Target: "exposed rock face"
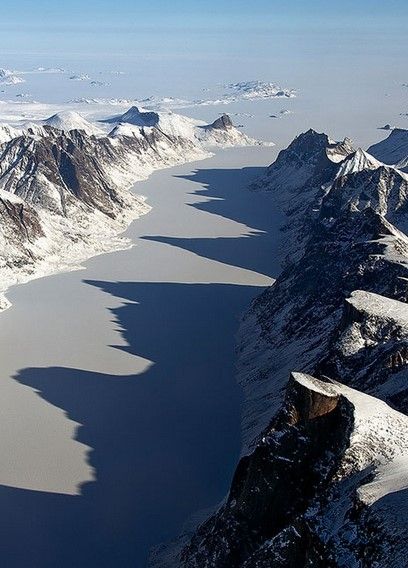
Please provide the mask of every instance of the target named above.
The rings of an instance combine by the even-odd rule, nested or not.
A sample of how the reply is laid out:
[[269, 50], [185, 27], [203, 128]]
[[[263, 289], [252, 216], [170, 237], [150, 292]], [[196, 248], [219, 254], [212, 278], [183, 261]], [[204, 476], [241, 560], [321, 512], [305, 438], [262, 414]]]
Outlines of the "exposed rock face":
[[109, 160], [117, 160], [115, 149], [105, 142], [90, 138], [83, 132], [74, 130], [66, 134], [47, 127], [48, 136], [37, 139], [26, 135], [15, 138], [3, 146], [0, 159], [0, 182], [2, 189], [19, 196], [28, 202], [45, 208], [62, 215], [67, 215], [70, 206], [78, 200], [91, 207], [97, 208], [109, 216], [114, 216], [115, 210], [120, 208], [120, 198], [101, 165]]
[[[200, 528], [181, 556], [181, 566], [215, 566], [224, 567], [248, 565], [249, 559], [265, 541], [273, 538], [302, 513], [319, 490], [324, 480], [334, 474], [342, 454], [348, 446], [352, 423], [352, 406], [334, 390], [315, 381], [312, 388], [300, 383], [292, 375], [284, 407], [265, 433], [262, 440], [251, 454], [242, 458], [235, 474], [227, 501], [218, 513]], [[222, 540], [216, 531], [222, 525]]]
[[44, 236], [40, 220], [36, 211], [30, 205], [19, 199], [13, 196], [9, 196], [6, 192], [0, 191], [0, 249], [7, 252], [0, 260], [0, 270], [4, 272], [5, 270], [33, 264], [33, 255], [31, 251], [31, 244]]
[[[301, 249], [300, 253], [292, 254], [274, 285], [260, 296], [244, 318], [239, 348], [240, 360], [240, 380], [248, 394], [244, 416], [244, 440], [249, 443], [264, 429], [280, 405], [288, 374], [294, 367], [315, 374], [318, 365], [337, 336], [346, 300], [354, 290], [363, 290], [405, 302], [407, 298], [407, 276], [408, 238], [386, 219], [390, 218], [403, 229], [408, 218], [406, 211], [407, 179], [401, 172], [378, 162], [362, 151], [356, 151], [337, 163], [332, 173], [332, 182], [324, 181], [323, 186], [310, 192], [314, 203], [312, 216], [306, 204], [301, 211], [287, 210], [287, 222], [283, 229], [286, 236], [291, 236], [293, 249]], [[321, 135], [315, 135], [316, 139], [311, 151], [314, 156], [317, 142], [322, 143]], [[349, 383], [340, 374], [335, 379]], [[299, 190], [302, 201], [305, 194]], [[318, 200], [313, 196], [321, 192]]]
[[367, 161], [351, 172], [344, 175], [341, 171], [322, 202], [320, 212], [320, 218], [335, 219], [345, 210], [361, 211], [369, 208], [385, 217], [399, 228], [404, 228], [407, 222], [408, 204], [408, 177], [397, 170], [378, 163], [377, 164]]
[[348, 140], [339, 145], [329, 141], [328, 137], [311, 131], [299, 136], [255, 184], [256, 189], [269, 191], [288, 217], [283, 230], [292, 250], [276, 283], [255, 300], [243, 320], [238, 344], [239, 378], [247, 394], [243, 418], [244, 450], [224, 505], [173, 552], [172, 564], [167, 564], [166, 553], [157, 557], [153, 566], [265, 568], [271, 566], [300, 568], [317, 567], [393, 567], [404, 565], [408, 551], [407, 527], [408, 449], [408, 341], [408, 239], [403, 231], [407, 221], [407, 177], [398, 169], [385, 165], [361, 150], [353, 151]]
[[249, 137], [235, 127], [229, 115], [223, 114], [212, 123], [207, 125], [197, 125], [196, 130], [196, 136], [202, 141], [211, 146], [251, 145], [258, 145], [260, 144]]
[[[108, 135], [76, 113], [61, 113], [39, 123], [28, 124], [20, 128], [0, 126], [0, 189], [6, 197], [3, 203], [0, 254], [1, 294], [11, 284], [73, 266], [92, 255], [128, 246], [129, 242], [116, 236], [133, 220], [150, 209], [142, 199], [127, 190], [136, 181], [144, 178], [155, 169], [206, 157], [209, 145], [229, 146], [256, 143], [232, 126], [224, 130], [211, 127], [203, 134], [192, 119], [174, 114], [145, 112], [133, 107], [120, 118], [127, 122], [117, 124]], [[3, 298], [0, 308], [6, 305]]]
[[137, 106], [133, 106], [122, 115], [118, 117], [114, 117], [105, 121], [108, 122], [115, 123], [122, 122], [129, 123], [137, 126], [144, 127], [150, 127], [157, 126], [159, 122], [159, 114], [155, 112], [149, 111], [141, 111]]
[[[113, 217], [121, 211], [123, 207], [121, 190], [125, 179], [137, 178], [143, 171], [143, 167], [156, 162], [171, 162], [177, 152], [186, 151], [194, 152], [194, 144], [189, 140], [169, 139], [154, 128], [147, 132], [142, 129], [139, 136], [117, 138], [88, 136], [84, 131], [75, 130], [64, 132], [45, 126], [46, 135], [41, 137], [32, 136], [26, 134], [13, 139], [0, 148], [0, 187], [9, 192], [18, 195], [28, 202], [67, 216], [70, 205], [80, 202], [97, 209], [108, 216]], [[167, 156], [161, 155], [166, 146], [170, 148]], [[203, 152], [197, 148], [196, 156]], [[132, 177], [132, 165], [136, 169]], [[132, 163], [136, 159], [140, 163]]]
[[345, 303], [342, 320], [328, 351], [328, 356], [322, 360], [317, 369], [319, 374], [340, 377], [343, 382], [386, 400], [390, 405], [408, 414], [408, 312], [406, 303], [397, 300], [362, 291], [354, 291]]
[[233, 124], [231, 119], [228, 114], [224, 114], [218, 118], [210, 125], [209, 126], [210, 128], [219, 129], [227, 129], [233, 127]]
[[[239, 379], [247, 395], [243, 425], [244, 441], [249, 444], [260, 434], [280, 406], [288, 375], [293, 367], [314, 373], [321, 359], [325, 356], [337, 333], [337, 326], [341, 325], [345, 301], [354, 290], [361, 289], [401, 300], [406, 296], [406, 283], [400, 276], [408, 276], [405, 261], [408, 250], [408, 242], [405, 236], [370, 208], [360, 212], [350, 212], [342, 216], [328, 228], [322, 225], [310, 239], [300, 260], [287, 266], [273, 286], [265, 291], [255, 302], [244, 318], [241, 329], [239, 346], [240, 370]], [[340, 380], [344, 380], [342, 376], [330, 375]]]
[[408, 418], [377, 399], [338, 384], [323, 382], [309, 375], [293, 373], [289, 382], [284, 405], [252, 452], [241, 459], [235, 474], [227, 500], [215, 514], [198, 528], [188, 544], [180, 551], [176, 563], [168, 564], [163, 556], [157, 565], [165, 567], [178, 565], [187, 568], [227, 567], [264, 568], [271, 566], [289, 567], [394, 566], [403, 565], [406, 552], [407, 540], [403, 513], [398, 514], [389, 484], [391, 478], [395, 490], [405, 490], [407, 484], [408, 448]]

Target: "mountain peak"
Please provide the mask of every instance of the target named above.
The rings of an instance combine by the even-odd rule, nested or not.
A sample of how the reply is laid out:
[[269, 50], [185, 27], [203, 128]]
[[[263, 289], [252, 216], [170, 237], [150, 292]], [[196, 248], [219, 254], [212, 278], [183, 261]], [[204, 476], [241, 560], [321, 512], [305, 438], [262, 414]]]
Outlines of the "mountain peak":
[[336, 176], [336, 178], [349, 174], [359, 172], [363, 170], [374, 170], [384, 165], [383, 164], [367, 152], [360, 148], [358, 148], [355, 152], [347, 156], [344, 161], [341, 165], [339, 170]]
[[296, 136], [292, 143], [295, 143], [300, 141], [313, 140], [325, 141], [329, 142], [329, 138], [327, 134], [318, 132], [312, 128], [309, 128], [307, 131], [303, 132]]
[[319, 133], [311, 128], [296, 137], [286, 149], [281, 150], [275, 162], [268, 167], [264, 176], [255, 183], [253, 187], [263, 187], [269, 191], [273, 191], [280, 196], [282, 206], [288, 199], [288, 194], [301, 188], [305, 194], [306, 187], [315, 193], [323, 185], [332, 180], [338, 167], [337, 163], [343, 160], [353, 150], [350, 140], [346, 139], [341, 143], [334, 142], [324, 133]]
[[209, 126], [210, 128], [221, 129], [225, 130], [226, 129], [233, 127], [233, 123], [229, 115], [224, 113], [211, 124]]
[[59, 130], [65, 131], [78, 130], [82, 130], [89, 134], [96, 134], [102, 132], [97, 127], [88, 121], [75, 111], [66, 110], [55, 114], [44, 120], [44, 125], [50, 126]]
[[140, 110], [137, 106], [133, 106], [115, 121], [117, 122], [123, 122], [132, 124], [136, 126], [145, 127], [149, 127], [156, 126], [159, 122], [159, 114], [155, 112], [151, 111], [146, 111]]
[[319, 137], [324, 136], [328, 136], [324, 133], [320, 133], [313, 129], [314, 128], [309, 128], [308, 130], [303, 133], [302, 133], [297, 137], [308, 136], [317, 136]]

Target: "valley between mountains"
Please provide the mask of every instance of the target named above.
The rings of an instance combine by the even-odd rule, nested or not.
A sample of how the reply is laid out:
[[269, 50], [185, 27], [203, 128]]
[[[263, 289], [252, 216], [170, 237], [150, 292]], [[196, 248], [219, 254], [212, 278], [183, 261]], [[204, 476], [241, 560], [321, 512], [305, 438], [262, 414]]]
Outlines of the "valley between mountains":
[[[8, 518], [3, 523], [0, 551], [7, 566], [62, 566], [137, 566], [201, 568], [332, 567], [403, 567], [407, 552], [408, 423], [407, 348], [408, 320], [408, 172], [408, 131], [394, 128], [387, 139], [364, 150], [312, 130], [300, 134], [273, 160], [271, 144], [248, 137], [224, 114], [210, 124], [167, 112], [146, 111], [133, 107], [123, 114], [92, 123], [69, 111], [34, 123], [0, 127], [0, 252], [3, 299], [0, 330], [4, 353], [2, 361], [0, 503]], [[85, 272], [56, 273], [78, 267], [89, 258]], [[26, 535], [26, 547], [16, 546], [22, 534]], [[176, 169], [153, 173], [171, 165]]]
[[[241, 393], [236, 381], [234, 365], [234, 339], [241, 313], [261, 290], [272, 282], [270, 256], [276, 244], [266, 227], [279, 224], [271, 217], [266, 196], [259, 195], [248, 210], [248, 185], [269, 159], [271, 147], [259, 145], [231, 149], [207, 158], [212, 148], [202, 150], [202, 141], [196, 141], [200, 161], [154, 172], [146, 181], [136, 183], [132, 192], [145, 195], [149, 210], [120, 235], [120, 250], [84, 261], [85, 270], [62, 272], [10, 288], [6, 294], [12, 306], [1, 313], [2, 374], [0, 402], [2, 421], [0, 476], [0, 502], [9, 515], [2, 525], [1, 554], [8, 566], [33, 565], [54, 567], [56, 557], [60, 566], [144, 566], [152, 546], [177, 535], [184, 521], [200, 509], [210, 507], [224, 496], [239, 454]], [[76, 133], [58, 134], [76, 154], [75, 165], [82, 156], [80, 149], [69, 141]], [[91, 206], [79, 197], [67, 196], [93, 219]], [[104, 238], [105, 226], [95, 224], [90, 238]], [[69, 244], [76, 235], [67, 231], [67, 251], [76, 244]], [[55, 175], [58, 163], [47, 157]], [[27, 546], [17, 546], [23, 532]], [[84, 248], [84, 254], [91, 255], [94, 248]], [[53, 219], [58, 221], [64, 214], [55, 213]], [[180, 152], [180, 162], [190, 155]], [[32, 207], [42, 214], [40, 203]], [[50, 244], [58, 251], [59, 241]], [[207, 137], [206, 128], [198, 133]], [[230, 130], [226, 119], [221, 124]]]

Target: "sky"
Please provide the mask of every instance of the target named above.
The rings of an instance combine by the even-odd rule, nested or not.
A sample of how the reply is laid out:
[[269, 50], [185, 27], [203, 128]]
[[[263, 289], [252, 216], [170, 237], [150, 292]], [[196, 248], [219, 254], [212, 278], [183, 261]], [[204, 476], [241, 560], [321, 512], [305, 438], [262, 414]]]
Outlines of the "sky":
[[73, 26], [92, 24], [104, 25], [137, 26], [144, 23], [148, 25], [157, 22], [161, 24], [176, 23], [182, 18], [185, 23], [193, 23], [205, 26], [215, 24], [214, 20], [219, 18], [226, 23], [230, 20], [246, 25], [249, 17], [251, 23], [265, 24], [265, 18], [281, 23], [286, 23], [329, 20], [337, 17], [343, 21], [356, 18], [364, 19], [365, 23], [399, 20], [403, 14], [407, 14], [407, 6], [405, 0], [368, 0], [332, 2], [325, 0], [253, 0], [249, 2], [245, 0], [171, 0], [153, 0], [149, 2], [134, 0], [118, 0], [114, 2], [110, 0], [69, 0], [65, 2], [57, 2], [53, 0], [2, 0], [2, 25], [11, 24], [40, 25], [44, 27], [48, 25]]
[[211, 49], [208, 38], [213, 37], [212, 41], [223, 54], [229, 52], [230, 38], [243, 31], [247, 33], [250, 40], [257, 35], [302, 33], [317, 36], [332, 32], [351, 33], [357, 29], [362, 33], [391, 29], [397, 34], [403, 32], [408, 14], [408, 3], [404, 0], [368, 0], [332, 2], [325, 0], [234, 0], [153, 0], [149, 2], [136, 0], [68, 0], [64, 2], [53, 0], [1, 0], [0, 48], [3, 53], [76, 53], [86, 47], [89, 52], [133, 54], [143, 51], [147, 54], [162, 51], [181, 55], [187, 48], [195, 52]]

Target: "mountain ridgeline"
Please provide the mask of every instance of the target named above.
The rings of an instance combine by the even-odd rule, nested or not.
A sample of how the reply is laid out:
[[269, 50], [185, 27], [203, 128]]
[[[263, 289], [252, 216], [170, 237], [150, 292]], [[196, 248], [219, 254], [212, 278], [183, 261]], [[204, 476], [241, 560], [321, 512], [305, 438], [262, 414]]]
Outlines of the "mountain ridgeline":
[[[129, 246], [129, 242], [117, 236], [131, 221], [150, 210], [143, 197], [136, 195], [129, 190], [133, 184], [149, 175], [153, 170], [207, 157], [212, 146], [228, 146], [261, 144], [235, 128], [228, 116], [216, 120], [212, 126], [172, 113], [153, 113], [133, 107], [124, 114], [99, 123], [91, 123], [75, 112], [67, 111], [52, 116], [45, 120], [18, 126], [0, 125], [0, 269], [1, 281], [0, 294], [13, 284], [74, 266], [93, 255]], [[1, 297], [0, 308], [7, 307], [8, 301]]]
[[246, 395], [243, 418], [243, 450], [229, 493], [217, 511], [192, 531], [187, 531], [174, 543], [153, 552], [151, 566], [197, 568], [254, 568], [405, 567], [408, 550], [408, 245], [408, 175], [399, 167], [407, 162], [408, 131], [391, 132], [390, 138], [366, 151], [354, 149], [350, 140], [335, 143], [326, 136], [311, 130], [298, 136], [254, 184], [251, 189], [270, 193], [272, 203], [286, 213], [282, 232], [285, 242], [282, 271], [276, 282], [255, 300], [243, 318], [238, 340], [238, 377]]

